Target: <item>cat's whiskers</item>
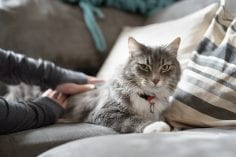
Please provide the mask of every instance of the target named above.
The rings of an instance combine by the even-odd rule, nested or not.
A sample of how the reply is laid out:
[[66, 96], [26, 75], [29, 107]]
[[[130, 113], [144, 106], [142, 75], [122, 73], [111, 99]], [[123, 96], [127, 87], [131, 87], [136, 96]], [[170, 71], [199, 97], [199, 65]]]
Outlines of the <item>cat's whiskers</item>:
[[139, 92], [140, 90], [136, 85], [130, 82], [125, 82], [125, 86], [123, 86], [122, 90], [123, 92], [131, 94]]

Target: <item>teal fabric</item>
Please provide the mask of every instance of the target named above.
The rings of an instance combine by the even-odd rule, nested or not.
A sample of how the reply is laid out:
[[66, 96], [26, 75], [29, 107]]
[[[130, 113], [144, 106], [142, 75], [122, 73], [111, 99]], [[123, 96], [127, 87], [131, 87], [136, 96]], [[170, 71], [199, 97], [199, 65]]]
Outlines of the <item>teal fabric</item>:
[[83, 10], [85, 23], [92, 36], [93, 39], [97, 50], [99, 51], [97, 52], [104, 52], [106, 49], [106, 43], [103, 35], [101, 31], [101, 30], [96, 22], [94, 15], [97, 17], [102, 18], [104, 17], [103, 13], [97, 8], [90, 3], [87, 3], [82, 1], [82, 2], [79, 3], [81, 9]]
[[104, 17], [101, 11], [98, 7], [103, 6], [108, 6], [112, 7], [126, 11], [130, 11], [130, 12], [142, 14], [142, 15], [147, 16], [154, 12], [159, 10], [178, 0], [62, 0], [65, 2], [76, 5], [79, 5], [82, 10], [84, 14], [84, 19], [87, 27], [93, 38], [96, 47], [99, 53], [100, 52], [105, 52], [106, 48], [106, 43], [103, 35], [100, 28], [96, 22], [96, 17], [100, 18], [104, 18]]

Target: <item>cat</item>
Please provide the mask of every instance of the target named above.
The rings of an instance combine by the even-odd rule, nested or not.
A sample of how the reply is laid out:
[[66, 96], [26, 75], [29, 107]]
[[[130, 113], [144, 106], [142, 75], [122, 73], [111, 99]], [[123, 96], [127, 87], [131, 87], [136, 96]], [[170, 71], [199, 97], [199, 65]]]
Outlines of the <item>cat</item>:
[[69, 98], [68, 102], [69, 104], [66, 112], [61, 121], [68, 122], [86, 122], [109, 127], [120, 133], [150, 133], [164, 131], [170, 131], [171, 129], [169, 125], [163, 121], [163, 113], [169, 106], [169, 98], [173, 93], [179, 80], [181, 72], [179, 63], [176, 57], [180, 42], [180, 37], [177, 38], [168, 44], [154, 48], [145, 45], [140, 43], [130, 36], [128, 42], [128, 47], [130, 56], [127, 63], [124, 66], [121, 71], [117, 72], [117, 76], [96, 89], [80, 94], [75, 95]]
[[43, 92], [43, 88], [42, 90], [39, 86], [33, 85], [29, 85], [21, 82], [20, 84], [16, 85], [5, 85], [5, 94], [4, 92], [3, 96], [7, 101], [13, 102], [26, 101], [31, 101], [41, 96]]

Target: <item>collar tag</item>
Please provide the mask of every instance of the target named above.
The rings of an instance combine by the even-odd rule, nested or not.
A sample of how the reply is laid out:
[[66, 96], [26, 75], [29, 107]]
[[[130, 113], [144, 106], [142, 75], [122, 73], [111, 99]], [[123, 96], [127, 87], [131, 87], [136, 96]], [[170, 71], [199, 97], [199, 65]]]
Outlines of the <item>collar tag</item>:
[[153, 113], [154, 113], [154, 103], [150, 103], [150, 112]]

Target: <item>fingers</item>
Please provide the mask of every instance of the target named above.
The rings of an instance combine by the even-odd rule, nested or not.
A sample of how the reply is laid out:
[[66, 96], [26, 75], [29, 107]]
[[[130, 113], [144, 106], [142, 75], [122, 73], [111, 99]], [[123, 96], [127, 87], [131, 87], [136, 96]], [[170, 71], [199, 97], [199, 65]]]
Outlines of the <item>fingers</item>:
[[91, 76], [88, 76], [88, 83], [90, 84], [83, 84], [68, 83], [64, 83], [57, 86], [55, 91], [54, 91], [50, 89], [43, 93], [42, 96], [46, 96], [46, 97], [50, 98], [55, 101], [59, 104], [64, 108], [66, 108], [67, 104], [67, 101], [68, 95], [72, 95], [85, 92], [89, 90], [95, 89], [95, 83], [101, 83], [105, 81], [103, 79], [99, 79], [95, 77]]
[[77, 85], [79, 84], [71, 83], [63, 83], [65, 84], [58, 85], [56, 88], [56, 90], [62, 93], [71, 95], [85, 92], [92, 89], [95, 89], [95, 85], [91, 84]]
[[68, 98], [67, 100], [68, 96], [59, 92], [55, 91], [54, 100], [56, 100], [65, 110], [66, 108], [68, 103], [67, 102]]
[[53, 91], [50, 89], [46, 90], [42, 95], [42, 96], [46, 96], [51, 95], [49, 94]]
[[63, 102], [67, 99], [68, 95], [67, 97], [66, 95], [61, 93], [57, 91], [53, 91], [52, 93], [52, 97], [58, 101], [62, 103], [65, 103]]
[[80, 93], [85, 92], [92, 89], [95, 89], [95, 85], [91, 84], [86, 84], [84, 85], [77, 85], [75, 89], [75, 92], [79, 93], [78, 92]]
[[65, 110], [67, 108], [68, 104], [68, 99], [64, 99], [66, 100], [62, 103], [62, 106]]
[[89, 84], [93, 84], [105, 82], [105, 80], [104, 79], [100, 79], [92, 76], [88, 76], [87, 79]]
[[64, 94], [57, 91], [54, 91], [50, 89], [49, 89], [43, 93], [42, 96], [43, 96], [47, 97], [56, 102], [62, 107], [65, 109], [66, 109], [68, 102], [67, 104], [67, 100], [68, 96]]

